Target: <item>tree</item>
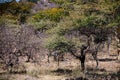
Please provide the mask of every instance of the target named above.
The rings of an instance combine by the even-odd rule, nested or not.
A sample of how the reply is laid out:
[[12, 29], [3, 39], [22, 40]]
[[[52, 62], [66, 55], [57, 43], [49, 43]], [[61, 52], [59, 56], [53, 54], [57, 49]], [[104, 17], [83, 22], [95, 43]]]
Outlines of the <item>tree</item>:
[[33, 38], [37, 38], [36, 37], [33, 27], [24, 25], [24, 26], [19, 27], [21, 28], [13, 28], [9, 27], [4, 24], [1, 24], [0, 27], [0, 61], [2, 61], [2, 63], [10, 72], [14, 70], [14, 67], [19, 67], [19, 62], [20, 62], [19, 60], [21, 56], [27, 56], [28, 60], [27, 58], [27, 61], [37, 61], [38, 54], [37, 54], [39, 50], [39, 46], [38, 43], [40, 42], [35, 43], [37, 42], [33, 41]]
[[[47, 30], [51, 35], [53, 34], [57, 34], [59, 37], [52, 39], [50, 43], [52, 47], [53, 47], [55, 43], [55, 46], [59, 46], [59, 47], [61, 50], [61, 47], [65, 48], [66, 50], [67, 51], [72, 53], [72, 55], [79, 59], [82, 63], [81, 64], [83, 64], [85, 59], [82, 59], [79, 57], [83, 57], [85, 58], [85, 51], [86, 49], [91, 50], [95, 53], [97, 54], [98, 51], [101, 44], [107, 43], [108, 50], [109, 52], [109, 48], [112, 38], [115, 34], [115, 26], [118, 26], [118, 20], [115, 16], [114, 18], [113, 15], [114, 10], [112, 11], [108, 9], [112, 9], [113, 5], [118, 4], [118, 2], [110, 2], [106, 3], [104, 0], [100, 2], [101, 1], [88, 0], [83, 3], [79, 3], [82, 5], [78, 5], [74, 4], [74, 9], [71, 11], [70, 12], [69, 18], [67, 17], [63, 17], [65, 18], [61, 20], [56, 27], [54, 27], [49, 30]], [[69, 45], [65, 45], [68, 47], [60, 46], [56, 43], [58, 42], [61, 36], [65, 38], [65, 39], [69, 41], [74, 42], [74, 47], [68, 48]], [[81, 50], [81, 52], [78, 52], [82, 55], [76, 55], [76, 52], [79, 50]], [[85, 46], [85, 50], [82, 46], [83, 46], [83, 42], [87, 47], [87, 49]], [[85, 36], [85, 39], [83, 40], [82, 41], [81, 37]], [[94, 46], [95, 46], [95, 49], [92, 49], [90, 48]], [[119, 7], [115, 6], [113, 6], [117, 9]], [[100, 8], [100, 6], [102, 6], [105, 8]], [[98, 6], [98, 3], [102, 3], [100, 4]], [[109, 6], [112, 4], [112, 7]], [[93, 57], [95, 56], [97, 55], [93, 55]], [[84, 69], [82, 65], [82, 69]], [[59, 43], [62, 44], [63, 46], [63, 43]], [[96, 47], [97, 47], [99, 48], [96, 49]], [[78, 10], [79, 9], [80, 9], [79, 12]], [[76, 13], [77, 11], [78, 11], [78, 13]], [[81, 49], [79, 48], [80, 46], [81, 48]], [[106, 9], [108, 10], [103, 10]], [[119, 16], [118, 14], [117, 16]], [[70, 37], [72, 38], [69, 38]]]
[[20, 2], [18, 3], [14, 1], [12, 1], [12, 2], [0, 4], [0, 8], [1, 8], [0, 14], [1, 16], [0, 17], [4, 17], [1, 15], [4, 15], [5, 20], [7, 17], [7, 21], [8, 19], [13, 20], [17, 23], [22, 24], [26, 23], [27, 17], [30, 15], [31, 9], [34, 3], [28, 2], [24, 3]]

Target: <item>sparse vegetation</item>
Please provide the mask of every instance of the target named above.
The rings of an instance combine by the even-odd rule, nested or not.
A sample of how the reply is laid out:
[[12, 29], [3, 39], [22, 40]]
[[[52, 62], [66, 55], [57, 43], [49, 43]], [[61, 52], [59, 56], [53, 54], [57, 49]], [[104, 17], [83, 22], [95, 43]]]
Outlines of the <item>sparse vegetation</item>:
[[[0, 80], [16, 80], [17, 75], [24, 76], [26, 77], [28, 75], [29, 77], [23, 79], [23, 80], [44, 78], [42, 80], [56, 80], [60, 79], [69, 80], [71, 79], [76, 80], [83, 80], [81, 79], [90, 80], [96, 80], [96, 79], [100, 80], [109, 78], [115, 80], [119, 80], [120, 68], [119, 62], [120, 52], [119, 48], [120, 40], [120, 0], [39, 0], [41, 1], [35, 0], [29, 0], [17, 2], [13, 0], [10, 2], [0, 3]], [[97, 64], [97, 69], [95, 68], [95, 64], [90, 55], [91, 53], [93, 57]], [[52, 54], [54, 57], [55, 61], [50, 57]], [[51, 62], [49, 63], [47, 61], [47, 56]], [[65, 59], [60, 61], [60, 60], [61, 57]], [[57, 67], [56, 61], [58, 61], [58, 65]], [[114, 67], [110, 67], [114, 65]]]

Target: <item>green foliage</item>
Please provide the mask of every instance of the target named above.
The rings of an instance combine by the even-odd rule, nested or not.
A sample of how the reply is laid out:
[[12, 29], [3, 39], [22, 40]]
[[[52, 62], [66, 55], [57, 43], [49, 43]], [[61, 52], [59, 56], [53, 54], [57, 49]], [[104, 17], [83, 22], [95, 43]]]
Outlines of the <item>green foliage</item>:
[[74, 2], [75, 4], [76, 0], [50, 0], [53, 2], [57, 4], [58, 4], [59, 7], [63, 9], [68, 11], [68, 12], [74, 9]]
[[80, 0], [80, 3], [84, 4], [91, 3], [98, 3], [98, 0]]
[[46, 39], [45, 42], [46, 43], [45, 46], [47, 49], [52, 50], [59, 50], [63, 52], [66, 52], [68, 49], [68, 47], [71, 47], [69, 46], [73, 44], [62, 36], [57, 35], [53, 35], [52, 37]]
[[51, 8], [53, 9], [44, 10], [39, 12], [32, 17], [37, 21], [40, 21], [42, 19], [48, 19], [54, 21], [59, 22], [61, 18], [62, 20], [63, 16], [65, 16], [69, 15], [69, 13], [63, 9], [57, 8]]
[[[69, 35], [78, 31], [80, 35], [81, 34], [84, 35], [89, 36], [94, 34], [94, 39], [95, 37], [96, 42], [101, 40], [102, 42], [102, 38], [105, 40], [107, 36], [109, 29], [111, 29], [115, 27], [120, 25], [120, 1], [118, 0], [52, 0], [50, 1], [55, 3], [60, 7], [58, 8], [46, 9], [40, 10], [37, 13], [33, 14], [30, 13], [30, 9], [32, 8], [33, 3], [25, 2], [27, 3], [19, 3], [13, 2], [8, 4], [8, 3], [5, 4], [1, 6], [0, 7], [2, 9], [0, 13], [1, 15], [5, 16], [4, 18], [8, 18], [4, 20], [8, 23], [16, 24], [19, 22], [26, 22], [32, 24], [38, 30], [42, 30], [42, 32], [46, 31], [51, 37], [47, 40], [46, 44], [48, 49], [55, 49], [58, 47], [62, 48], [60, 49], [64, 51], [66, 50], [62, 49], [66, 47], [63, 47], [67, 45], [68, 45], [69, 41], [68, 41], [64, 38], [66, 34]], [[77, 44], [81, 43], [78, 38], [80, 37], [73, 35], [72, 34], [73, 39], [74, 37], [73, 42], [77, 41], [80, 43], [75, 43]], [[118, 35], [120, 31], [119, 29], [118, 29], [117, 30]], [[103, 33], [100, 32], [102, 29]], [[62, 44], [63, 46], [59, 46]], [[1, 17], [2, 20], [3, 17]], [[53, 35], [54, 34], [56, 35]]]
[[[31, 1], [36, 1], [34, 0], [29, 0], [30, 2], [23, 2], [25, 3], [19, 2], [21, 3], [12, 2], [8, 3], [0, 4], [0, 24], [5, 24], [5, 25], [14, 27], [15, 26], [19, 27], [18, 23], [26, 23], [27, 25], [29, 24], [34, 26], [36, 33], [42, 40], [39, 40], [45, 45], [43, 46], [49, 50], [59, 50], [64, 53], [64, 52], [68, 52], [72, 50], [76, 52], [76, 49], [78, 49], [78, 51], [82, 44], [90, 44], [88, 43], [87, 42], [89, 36], [89, 38], [91, 37], [93, 38], [90, 43], [91, 43], [92, 47], [97, 44], [100, 43], [107, 41], [109, 36], [112, 37], [116, 36], [115, 35], [115, 31], [116, 31], [118, 39], [120, 40], [120, 0], [49, 0], [57, 4], [57, 8], [52, 8], [39, 10], [37, 13], [31, 13], [32, 10], [31, 9], [35, 3], [31, 3]], [[33, 75], [34, 76], [36, 76], [40, 73], [36, 70], [34, 70], [29, 73]], [[25, 34], [27, 34], [27, 28], [23, 27], [23, 31], [25, 28]], [[44, 33], [37, 34], [37, 30]], [[34, 38], [36, 39], [36, 36], [33, 35], [31, 39]], [[120, 44], [118, 44], [117, 47], [120, 47]], [[17, 28], [16, 27], [17, 32], [16, 33], [18, 32]], [[19, 35], [18, 33], [17, 37]], [[45, 32], [45, 37], [44, 35]], [[28, 36], [23, 36], [26, 37]], [[41, 48], [41, 43], [40, 46]], [[41, 36], [42, 34], [42, 38]]]
[[118, 23], [112, 22], [114, 23], [109, 23], [106, 27], [110, 28], [118, 26]]
[[[89, 17], [80, 18], [82, 19], [77, 19], [75, 22], [77, 25], [76, 29], [79, 30], [81, 28], [94, 28], [92, 29], [99, 27], [97, 28], [101, 27], [105, 27], [103, 26], [107, 24], [106, 19], [102, 18], [104, 17], [96, 16], [87, 16]], [[75, 28], [75, 27], [74, 26], [74, 28]]]
[[11, 3], [1, 3], [0, 6], [0, 16], [6, 12], [6, 11], [9, 7], [9, 4]]
[[27, 17], [30, 13], [30, 11], [33, 5], [33, 3], [28, 2], [24, 3], [20, 2], [20, 3], [15, 2], [11, 2], [9, 3], [1, 4], [0, 7], [2, 9], [1, 12], [1, 17], [4, 16], [4, 18], [5, 18], [9, 21], [15, 21], [15, 23], [21, 22], [25, 22], [27, 18]]
[[32, 20], [34, 21], [30, 21], [28, 20], [27, 22], [32, 25], [34, 25], [34, 28], [39, 31], [42, 31], [43, 32], [52, 28], [57, 25], [56, 24], [56, 23], [52, 21], [48, 20], [40, 20], [39, 22]]
[[[93, 35], [94, 35], [95, 42], [97, 43], [107, 40], [107, 36], [110, 32], [109, 33], [109, 29], [111, 29], [116, 26], [118, 26], [120, 21], [119, 10], [120, 3], [119, 1], [107, 0], [75, 0], [77, 1], [71, 0], [52, 0], [52, 2], [54, 2], [58, 4], [60, 8], [56, 8], [45, 10], [39, 10], [41, 11], [32, 16], [33, 21], [34, 19], [35, 27], [38, 29], [48, 29], [46, 30], [51, 36], [54, 34], [56, 34], [58, 37], [56, 39], [52, 38], [55, 40], [51, 40], [51, 45], [52, 43], [52, 42], [58, 45], [60, 45], [56, 42], [61, 40], [57, 40], [60, 38], [66, 35], [66, 34], [70, 35], [75, 32], [79, 31], [80, 34], [88, 36]], [[72, 39], [73, 42], [77, 41], [76, 45], [77, 44], [80, 44], [81, 41], [79, 41], [79, 37], [75, 37], [75, 35], [72, 35], [74, 39]], [[54, 49], [55, 47], [51, 48]], [[52, 22], [54, 22], [55, 20], [55, 23]], [[69, 15], [68, 13], [69, 11]], [[117, 32], [119, 32], [118, 30]], [[53, 37], [55, 37], [54, 35]], [[81, 5], [78, 5], [79, 4]], [[69, 16], [66, 16], [67, 15]], [[52, 23], [52, 26], [51, 24]]]
[[4, 16], [0, 16], [0, 23], [5, 24], [10, 27], [17, 27], [18, 26], [17, 23], [17, 18], [11, 15], [6, 15]]
[[72, 0], [51, 0], [51, 1], [56, 3], [57, 4], [61, 5], [65, 3], [72, 2]]
[[[27, 2], [26, 3], [22, 3], [22, 2], [18, 3], [17, 2], [5, 3], [5, 4], [0, 5], [0, 7], [1, 9], [4, 9], [4, 12], [2, 14], [11, 14], [15, 16], [18, 16], [20, 13], [29, 13], [32, 6], [33, 6], [33, 3]], [[5, 9], [4, 9], [5, 8]]]
[[58, 34], [60, 36], [64, 36], [66, 34], [72, 33], [71, 32], [76, 26], [76, 24], [74, 24], [74, 21], [69, 19], [69, 17], [67, 21], [64, 17], [65, 20], [60, 21], [56, 26], [48, 30], [47, 32], [53, 34]]

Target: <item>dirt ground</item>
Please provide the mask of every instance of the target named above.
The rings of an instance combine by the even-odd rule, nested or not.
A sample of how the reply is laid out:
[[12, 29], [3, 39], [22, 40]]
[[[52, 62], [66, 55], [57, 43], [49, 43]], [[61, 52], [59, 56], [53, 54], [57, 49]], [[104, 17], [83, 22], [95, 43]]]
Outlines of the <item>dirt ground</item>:
[[[68, 54], [65, 56], [65, 60], [60, 62], [60, 64], [61, 65], [57, 66], [57, 62], [53, 61], [53, 60], [52, 56], [50, 59], [50, 63], [47, 62], [47, 57], [46, 57], [42, 60], [40, 64], [32, 63], [23, 63], [26, 71], [21, 72], [7, 73], [0, 70], [0, 80], [120, 80], [120, 56], [118, 57], [119, 59], [117, 59], [116, 52], [114, 51], [110, 51], [112, 52], [108, 55], [109, 54], [105, 51], [98, 53], [99, 65], [98, 69], [94, 68], [96, 67], [96, 63], [95, 62], [90, 54], [87, 55], [86, 63], [85, 64], [86, 66], [85, 73], [81, 72], [79, 61], [74, 58]], [[87, 79], [82, 79], [85, 78]]]

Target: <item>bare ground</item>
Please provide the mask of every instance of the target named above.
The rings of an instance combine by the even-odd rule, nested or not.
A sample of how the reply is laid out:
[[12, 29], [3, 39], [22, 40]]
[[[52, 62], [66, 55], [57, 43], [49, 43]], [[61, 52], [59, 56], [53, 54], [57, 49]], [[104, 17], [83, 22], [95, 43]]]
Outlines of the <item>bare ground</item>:
[[[83, 76], [84, 78], [85, 76], [86, 80], [120, 80], [120, 59], [118, 61], [117, 58], [116, 53], [112, 51], [113, 52], [108, 55], [107, 52], [102, 52], [98, 54], [99, 62], [99, 68], [97, 69], [95, 68], [96, 64], [91, 55], [87, 55], [86, 64], [86, 70], [84, 74], [81, 71], [79, 61], [73, 58], [72, 56], [68, 55], [65, 57], [65, 61], [61, 61], [60, 64], [60, 66], [57, 66], [57, 62], [53, 61], [52, 57], [50, 60], [52, 62], [48, 63], [46, 58], [45, 57], [39, 65], [34, 63], [24, 63], [24, 67], [26, 70], [27, 71], [23, 72], [7, 73], [1, 70], [0, 71], [0, 80], [73, 80], [83, 80]], [[118, 57], [120, 58], [120, 56]]]

